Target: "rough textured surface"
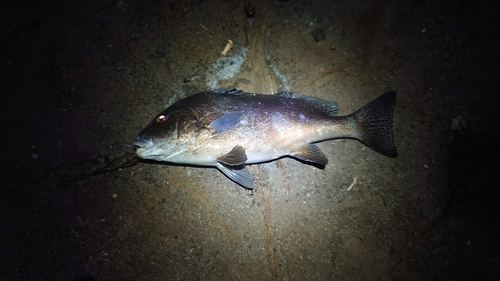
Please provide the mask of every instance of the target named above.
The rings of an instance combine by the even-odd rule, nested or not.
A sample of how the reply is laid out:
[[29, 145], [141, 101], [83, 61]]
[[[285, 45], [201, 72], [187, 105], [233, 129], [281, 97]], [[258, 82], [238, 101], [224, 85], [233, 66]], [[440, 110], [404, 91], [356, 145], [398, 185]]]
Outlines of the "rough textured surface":
[[[254, 19], [247, 19], [243, 1], [99, 1], [9, 2], [0, 9], [2, 45], [2, 146], [0, 196], [0, 280], [493, 280], [500, 275], [498, 198], [493, 178], [498, 170], [498, 101], [496, 39], [499, 33], [493, 1], [292, 1], [250, 1], [255, 10]], [[256, 184], [254, 192], [242, 189], [214, 169], [138, 162], [131, 145], [138, 133], [154, 116], [178, 99], [214, 86], [268, 94], [282, 90], [298, 92], [339, 103], [339, 115], [350, 113], [386, 91], [398, 91], [394, 120], [395, 142], [400, 156], [395, 160], [376, 153], [355, 140], [324, 141], [318, 145], [330, 161], [324, 170], [289, 158], [250, 167]], [[235, 43], [226, 60], [218, 60], [228, 38]], [[324, 30], [324, 39], [316, 43], [312, 31]]]

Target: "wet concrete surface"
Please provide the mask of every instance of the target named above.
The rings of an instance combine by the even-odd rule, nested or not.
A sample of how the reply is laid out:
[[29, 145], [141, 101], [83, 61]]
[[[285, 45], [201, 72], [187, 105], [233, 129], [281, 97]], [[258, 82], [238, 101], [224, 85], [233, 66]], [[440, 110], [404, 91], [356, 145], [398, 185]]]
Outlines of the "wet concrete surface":
[[[14, 2], [2, 4], [3, 72], [2, 132], [3, 150], [0, 209], [1, 247], [0, 280], [495, 280], [499, 273], [499, 221], [494, 171], [498, 171], [498, 101], [496, 77], [498, 61], [494, 41], [499, 28], [492, 23], [496, 13], [492, 2], [478, 1], [216, 1], [181, 1]], [[249, 166], [255, 181], [255, 190], [243, 189], [215, 169], [140, 161], [135, 156], [131, 142], [156, 114], [181, 98], [213, 87], [269, 94], [287, 90], [338, 102], [340, 115], [349, 114], [384, 92], [395, 90], [399, 94], [394, 117], [395, 142], [400, 156], [395, 159], [385, 157], [354, 140], [330, 140], [318, 144], [330, 162], [323, 170], [290, 158]], [[220, 54], [229, 38], [235, 45], [224, 60]], [[246, 18], [245, 5], [255, 7], [254, 18]]]

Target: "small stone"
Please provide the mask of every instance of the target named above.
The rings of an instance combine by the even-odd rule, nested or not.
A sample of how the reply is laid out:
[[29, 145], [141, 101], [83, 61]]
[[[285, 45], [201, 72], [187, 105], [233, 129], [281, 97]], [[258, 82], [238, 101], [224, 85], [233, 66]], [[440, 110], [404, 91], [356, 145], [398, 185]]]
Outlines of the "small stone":
[[245, 7], [246, 17], [250, 18], [254, 18], [255, 10], [255, 8], [251, 6], [247, 6]]
[[465, 129], [466, 125], [466, 120], [460, 115], [458, 115], [452, 120], [451, 129], [455, 131], [459, 131]]
[[324, 30], [320, 28], [315, 28], [311, 33], [313, 37], [316, 42], [320, 42], [326, 39], [326, 35]]

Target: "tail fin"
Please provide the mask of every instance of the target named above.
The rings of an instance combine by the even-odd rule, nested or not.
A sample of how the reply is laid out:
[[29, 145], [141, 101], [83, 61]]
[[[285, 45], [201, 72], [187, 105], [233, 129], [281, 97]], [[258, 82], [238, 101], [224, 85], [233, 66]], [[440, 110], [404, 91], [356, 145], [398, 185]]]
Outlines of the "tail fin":
[[351, 115], [356, 121], [358, 130], [359, 138], [362, 142], [374, 150], [389, 157], [397, 157], [397, 151], [393, 141], [392, 125], [393, 113], [396, 100], [396, 92], [392, 91], [384, 94], [366, 105]]

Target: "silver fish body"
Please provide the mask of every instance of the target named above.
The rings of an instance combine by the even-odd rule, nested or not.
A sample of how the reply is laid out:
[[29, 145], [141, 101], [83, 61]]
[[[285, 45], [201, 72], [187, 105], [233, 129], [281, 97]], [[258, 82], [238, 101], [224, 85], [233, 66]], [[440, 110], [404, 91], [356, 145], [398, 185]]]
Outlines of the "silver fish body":
[[389, 157], [397, 157], [397, 152], [393, 142], [392, 119], [396, 96], [396, 92], [387, 92], [350, 115], [337, 116], [338, 107], [336, 103], [295, 93], [279, 93], [274, 95], [252, 94], [234, 90], [215, 90], [202, 92], [178, 101], [157, 116], [139, 135], [134, 142], [136, 153], [140, 158], [174, 163], [216, 167], [231, 179], [246, 188], [253, 188], [253, 180], [245, 165], [264, 162], [287, 156], [291, 156], [323, 167], [328, 161], [324, 154], [314, 143], [325, 140], [339, 138], [350, 138], [359, 140], [376, 151]]

